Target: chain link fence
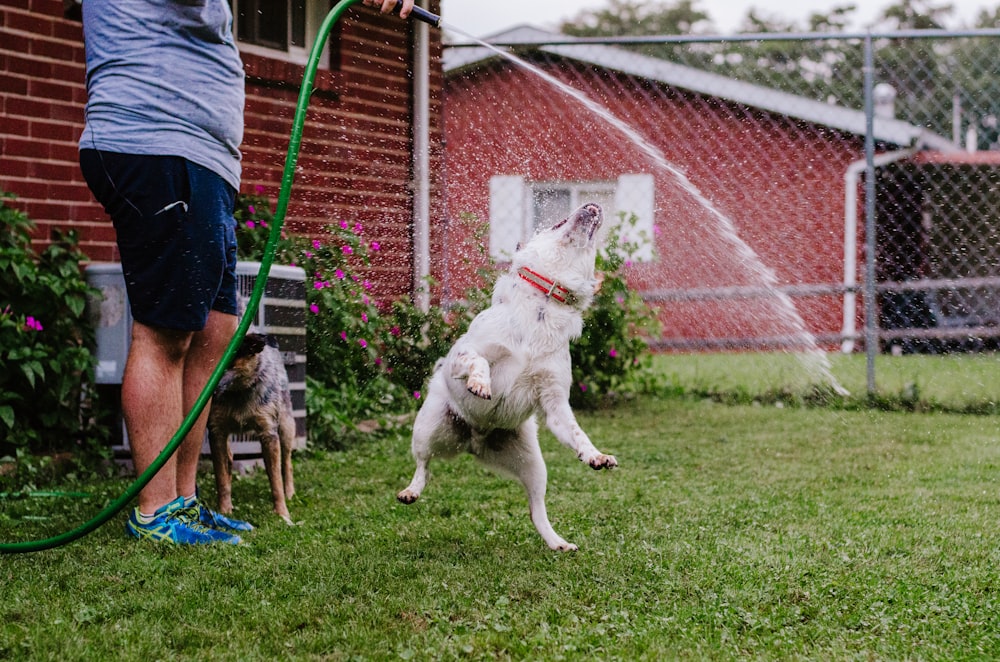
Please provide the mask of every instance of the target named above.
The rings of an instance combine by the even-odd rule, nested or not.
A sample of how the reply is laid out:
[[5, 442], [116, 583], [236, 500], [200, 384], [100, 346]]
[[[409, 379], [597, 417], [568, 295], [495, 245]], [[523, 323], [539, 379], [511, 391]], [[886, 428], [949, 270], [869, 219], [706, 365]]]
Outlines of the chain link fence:
[[[750, 35], [721, 39], [666, 37], [661, 38], [575, 39], [524, 27], [494, 38], [500, 49], [464, 43], [445, 48], [445, 106], [447, 231], [459, 235], [462, 217], [488, 222], [489, 254], [499, 262], [534, 230], [559, 219], [583, 201], [603, 204], [612, 234], [643, 243], [629, 268], [630, 283], [659, 311], [663, 332], [651, 344], [662, 350], [807, 349], [814, 343], [826, 350], [877, 353], [949, 353], [997, 350], [1000, 332], [1000, 78], [995, 74], [1000, 31], [779, 35]], [[448, 271], [446, 292], [461, 292], [470, 271]], [[445, 263], [468, 262], [468, 254], [445, 248]]]

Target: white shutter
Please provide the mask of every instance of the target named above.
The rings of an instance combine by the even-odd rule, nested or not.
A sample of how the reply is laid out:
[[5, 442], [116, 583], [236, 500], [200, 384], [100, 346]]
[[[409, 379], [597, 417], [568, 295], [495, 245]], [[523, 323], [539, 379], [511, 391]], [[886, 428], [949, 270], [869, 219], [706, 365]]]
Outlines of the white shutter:
[[[620, 240], [627, 239], [641, 246], [633, 256], [634, 261], [652, 261], [654, 254], [654, 229], [655, 215], [654, 192], [654, 177], [650, 174], [625, 174], [618, 177], [615, 195], [614, 214], [610, 220], [614, 223], [613, 230]], [[637, 217], [637, 223], [633, 226], [621, 227], [623, 211], [626, 219], [633, 214]]]
[[491, 258], [498, 261], [510, 261], [519, 244], [524, 238], [524, 226], [527, 189], [523, 177], [498, 175], [491, 178], [490, 183], [489, 249]]

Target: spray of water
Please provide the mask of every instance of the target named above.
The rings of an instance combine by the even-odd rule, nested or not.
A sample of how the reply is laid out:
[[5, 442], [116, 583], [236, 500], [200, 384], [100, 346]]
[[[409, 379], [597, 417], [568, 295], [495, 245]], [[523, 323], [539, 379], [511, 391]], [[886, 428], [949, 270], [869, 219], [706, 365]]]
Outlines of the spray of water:
[[681, 189], [693, 199], [716, 220], [715, 229], [722, 240], [729, 245], [752, 275], [776, 302], [775, 312], [783, 325], [790, 329], [796, 345], [803, 348], [796, 354], [806, 370], [828, 384], [837, 393], [845, 396], [850, 393], [833, 377], [828, 358], [809, 331], [790, 297], [779, 289], [778, 280], [773, 270], [766, 266], [757, 254], [740, 236], [732, 220], [718, 209], [689, 179], [679, 167], [669, 162], [661, 151], [625, 122], [581, 91], [570, 86], [541, 69], [505, 50], [483, 41], [463, 31], [442, 23], [442, 27], [461, 35], [541, 78], [600, 118], [622, 134], [633, 144], [650, 158], [657, 167], [670, 174]]

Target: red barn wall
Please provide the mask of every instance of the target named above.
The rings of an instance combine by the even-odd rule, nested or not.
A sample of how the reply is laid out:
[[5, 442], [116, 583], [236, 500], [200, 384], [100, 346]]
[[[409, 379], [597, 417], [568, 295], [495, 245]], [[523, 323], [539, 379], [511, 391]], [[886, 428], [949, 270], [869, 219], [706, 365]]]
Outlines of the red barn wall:
[[[843, 278], [844, 174], [849, 164], [862, 156], [863, 139], [783, 117], [607, 72], [598, 73], [563, 62], [545, 69], [599, 102], [662, 152], [668, 162], [679, 168], [733, 225], [738, 235], [773, 273], [778, 285], [841, 283]], [[619, 130], [601, 120], [533, 74], [511, 66], [496, 64], [447, 80], [445, 114], [448, 221], [454, 235], [462, 232], [458, 216], [466, 211], [485, 221], [489, 215], [489, 180], [492, 175], [521, 175], [530, 180], [613, 180], [623, 173], [650, 172], [656, 179], [656, 261], [629, 270], [630, 284], [649, 296], [667, 290], [753, 285], [762, 282], [758, 272], [720, 232], [720, 219], [697, 203], [669, 172], [657, 166]], [[761, 305], [774, 307], [774, 300], [749, 299], [744, 301], [671, 301], [662, 305], [663, 338], [674, 341], [750, 337], [786, 337], [791, 330], [778, 314], [761, 314]], [[843, 297], [834, 295], [795, 299], [809, 331], [821, 336], [840, 333]], [[463, 292], [474, 266], [439, 275], [452, 278], [451, 292]]]
[[[286, 226], [290, 231], [320, 237], [324, 225], [342, 220], [363, 224], [366, 236], [383, 244], [373, 263], [371, 279], [382, 296], [403, 295], [410, 292], [412, 205], [412, 89], [413, 23], [380, 16], [367, 8], [353, 7], [334, 28], [331, 68], [321, 67], [310, 104]], [[62, 0], [6, 0], [0, 11], [0, 189], [17, 194], [14, 204], [38, 224], [38, 244], [44, 244], [54, 228], [77, 230], [83, 251], [94, 261], [116, 260], [114, 232], [101, 207], [94, 202], [78, 169], [77, 140], [83, 125], [85, 59], [81, 23], [65, 17]], [[262, 191], [276, 201], [304, 67], [246, 53], [247, 93], [242, 192]], [[431, 172], [440, 172], [440, 32], [431, 29]], [[432, 181], [432, 214], [441, 215], [441, 181]]]

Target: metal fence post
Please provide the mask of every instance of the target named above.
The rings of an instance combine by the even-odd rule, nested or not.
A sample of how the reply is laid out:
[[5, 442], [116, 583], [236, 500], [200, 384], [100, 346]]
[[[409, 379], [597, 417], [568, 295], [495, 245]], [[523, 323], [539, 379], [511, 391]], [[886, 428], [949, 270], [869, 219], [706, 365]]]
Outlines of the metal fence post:
[[873, 98], [874, 76], [874, 64], [872, 35], [869, 30], [864, 41], [864, 108], [866, 127], [864, 146], [866, 162], [865, 193], [865, 279], [864, 287], [865, 307], [865, 337], [867, 393], [874, 394], [876, 388], [875, 375], [875, 360], [878, 349], [876, 286], [875, 172], [874, 153], [874, 103]]

